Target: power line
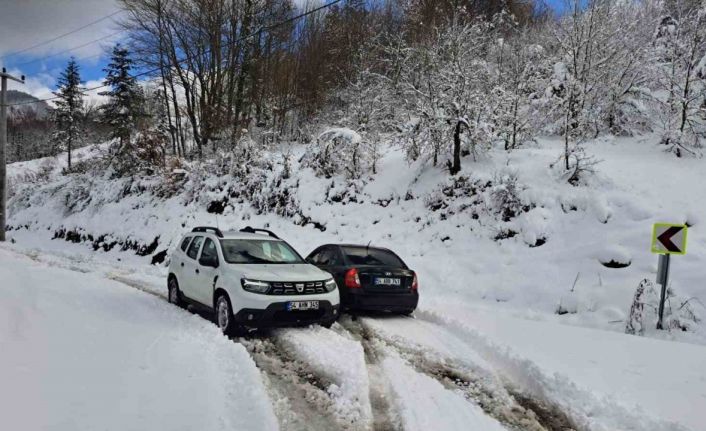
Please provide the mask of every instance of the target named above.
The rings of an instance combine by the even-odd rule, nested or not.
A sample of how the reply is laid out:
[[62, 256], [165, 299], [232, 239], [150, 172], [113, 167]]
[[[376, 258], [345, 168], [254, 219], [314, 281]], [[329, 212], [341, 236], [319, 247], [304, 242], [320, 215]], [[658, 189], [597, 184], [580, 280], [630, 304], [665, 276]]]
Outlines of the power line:
[[[224, 46], [231, 46], [265, 32], [296, 21], [309, 15], [313, 14], [344, 1], [342, 0], [335, 0], [287, 19], [271, 25], [262, 27], [258, 30], [245, 36], [239, 38], [228, 43]], [[60, 98], [58, 96], [48, 98], [22, 102], [18, 102], [11, 104], [6, 105], [11, 106], [25, 105], [37, 103], [54, 100]], [[138, 78], [155, 73], [161, 70], [159, 67], [133, 75], [132, 78]], [[88, 92], [108, 87], [106, 84], [82, 90]], [[176, 65], [186, 62], [189, 58], [187, 57], [176, 61]], [[206, 52], [210, 52], [209, 48]]]
[[91, 22], [71, 31], [65, 33], [57, 36], [51, 39], [20, 50], [15, 52], [10, 53], [0, 57], [0, 59], [3, 59], [23, 53], [48, 44], [84, 29], [98, 23], [113, 17], [118, 14], [123, 12], [122, 10], [118, 10], [108, 15]]
[[[14, 65], [13, 67], [19, 68], [20, 67], [39, 62], [55, 57], [59, 55], [89, 46], [93, 44], [113, 37], [123, 32], [122, 30], [121, 30], [91, 41], [85, 43], [74, 47], [65, 49], [61, 51], [51, 54], [41, 58], [35, 59]], [[87, 56], [79, 59], [87, 59], [95, 57], [102, 55], [103, 54], [97, 54], [95, 55]]]

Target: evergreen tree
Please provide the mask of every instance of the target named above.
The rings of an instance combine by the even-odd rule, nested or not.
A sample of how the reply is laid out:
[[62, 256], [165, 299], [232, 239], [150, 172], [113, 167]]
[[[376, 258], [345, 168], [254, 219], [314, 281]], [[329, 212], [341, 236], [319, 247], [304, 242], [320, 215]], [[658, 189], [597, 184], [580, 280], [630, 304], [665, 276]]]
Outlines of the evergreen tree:
[[59, 81], [59, 89], [54, 94], [58, 97], [53, 116], [56, 129], [53, 138], [58, 146], [67, 150], [68, 171], [72, 169], [72, 150], [78, 142], [80, 135], [83, 105], [84, 88], [81, 86], [79, 68], [73, 56], [64, 71], [60, 76]]
[[103, 84], [109, 88], [109, 90], [98, 94], [109, 97], [108, 102], [101, 107], [101, 120], [111, 128], [110, 138], [119, 140], [118, 146], [114, 153], [120, 168], [134, 166], [136, 151], [131, 142], [132, 131], [138, 127], [139, 120], [143, 117], [144, 97], [142, 90], [137, 81], [130, 73], [134, 62], [130, 57], [127, 49], [118, 44], [113, 49], [110, 62], [104, 70], [107, 74]]

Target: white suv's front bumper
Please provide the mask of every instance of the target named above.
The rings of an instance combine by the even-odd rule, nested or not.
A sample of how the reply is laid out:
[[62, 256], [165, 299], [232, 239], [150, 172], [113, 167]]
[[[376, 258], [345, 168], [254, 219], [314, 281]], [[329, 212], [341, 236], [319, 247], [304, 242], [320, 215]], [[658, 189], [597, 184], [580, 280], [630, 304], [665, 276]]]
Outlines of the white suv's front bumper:
[[[303, 325], [321, 323], [325, 324], [334, 322], [338, 317], [340, 300], [338, 288], [332, 292], [315, 294], [285, 295], [267, 295], [248, 292], [243, 290], [233, 297], [233, 310], [235, 321], [242, 325], [255, 328]], [[288, 303], [299, 301], [318, 301], [318, 310], [288, 311]]]

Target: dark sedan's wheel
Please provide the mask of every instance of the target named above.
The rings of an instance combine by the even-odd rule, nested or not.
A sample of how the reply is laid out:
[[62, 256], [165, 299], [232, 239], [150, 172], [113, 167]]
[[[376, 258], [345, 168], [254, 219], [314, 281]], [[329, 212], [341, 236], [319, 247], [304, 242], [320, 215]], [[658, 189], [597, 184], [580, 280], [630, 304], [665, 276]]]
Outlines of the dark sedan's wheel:
[[178, 283], [175, 277], [170, 277], [168, 284], [168, 298], [169, 302], [184, 309], [185, 305], [180, 292]]
[[416, 309], [409, 309], [411, 310], [406, 310], [401, 313], [402, 314], [406, 316], [412, 316], [415, 310]]

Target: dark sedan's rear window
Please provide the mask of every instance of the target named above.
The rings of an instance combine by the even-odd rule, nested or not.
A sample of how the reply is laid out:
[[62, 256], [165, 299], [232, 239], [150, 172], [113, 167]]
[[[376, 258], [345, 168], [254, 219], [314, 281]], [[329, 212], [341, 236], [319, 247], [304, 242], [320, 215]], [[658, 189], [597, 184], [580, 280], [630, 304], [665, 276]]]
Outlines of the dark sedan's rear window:
[[342, 248], [343, 252], [352, 265], [357, 265], [382, 266], [398, 268], [405, 268], [405, 264], [393, 253], [389, 251], [380, 249], [361, 247], [350, 247], [344, 246]]

